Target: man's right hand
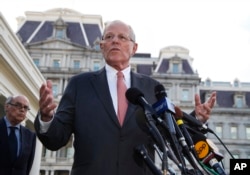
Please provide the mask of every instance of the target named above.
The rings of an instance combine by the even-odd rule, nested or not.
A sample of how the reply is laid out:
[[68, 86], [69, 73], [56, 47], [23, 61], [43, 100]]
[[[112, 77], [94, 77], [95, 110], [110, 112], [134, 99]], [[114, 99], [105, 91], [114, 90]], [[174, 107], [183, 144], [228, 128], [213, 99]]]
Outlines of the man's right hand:
[[48, 80], [44, 83], [43, 83], [40, 89], [40, 93], [39, 106], [40, 110], [41, 118], [42, 121], [47, 122], [51, 120], [53, 116], [54, 112], [54, 110], [57, 106], [55, 102], [54, 101], [53, 93], [52, 88], [52, 82], [49, 80]]

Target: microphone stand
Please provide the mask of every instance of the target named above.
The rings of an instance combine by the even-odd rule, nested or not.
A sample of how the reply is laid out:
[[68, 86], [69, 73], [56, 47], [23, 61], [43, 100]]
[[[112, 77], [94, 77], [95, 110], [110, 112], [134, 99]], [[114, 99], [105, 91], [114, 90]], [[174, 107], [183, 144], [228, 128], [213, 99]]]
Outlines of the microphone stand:
[[163, 156], [162, 161], [162, 169], [163, 175], [167, 175], [168, 169], [168, 165], [167, 152], [165, 147], [165, 143], [159, 131], [155, 125], [154, 120], [151, 113], [148, 109], [144, 109], [145, 116], [147, 121], [150, 128], [152, 128], [153, 132], [154, 134], [155, 132], [155, 136], [156, 138], [154, 139], [161, 143], [158, 143], [162, 149], [163, 153], [162, 158]]
[[140, 145], [135, 148], [135, 149], [138, 154], [139, 152], [139, 154], [143, 159], [150, 169], [154, 175], [162, 175], [161, 171], [157, 168], [151, 158], [150, 158], [144, 145]]

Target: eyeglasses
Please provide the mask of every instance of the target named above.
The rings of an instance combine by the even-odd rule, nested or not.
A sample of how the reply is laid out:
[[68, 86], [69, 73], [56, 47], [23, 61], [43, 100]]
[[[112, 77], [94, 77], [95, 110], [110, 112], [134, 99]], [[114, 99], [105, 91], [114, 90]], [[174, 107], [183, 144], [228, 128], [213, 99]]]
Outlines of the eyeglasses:
[[26, 111], [30, 110], [30, 109], [28, 106], [24, 106], [18, 103], [15, 104], [9, 103], [8, 104], [15, 107], [20, 110], [23, 109]]
[[128, 36], [124, 34], [120, 34], [116, 36], [116, 35], [109, 33], [111, 34], [105, 34], [107, 35], [103, 36], [103, 40], [108, 41], [106, 42], [110, 42], [116, 37], [117, 37], [119, 41], [125, 42], [129, 41], [136, 42]]

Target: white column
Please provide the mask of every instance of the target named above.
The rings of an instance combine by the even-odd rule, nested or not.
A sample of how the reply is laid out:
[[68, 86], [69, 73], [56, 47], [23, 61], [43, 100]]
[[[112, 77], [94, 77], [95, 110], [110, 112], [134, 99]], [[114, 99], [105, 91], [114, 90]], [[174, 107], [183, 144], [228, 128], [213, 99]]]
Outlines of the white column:
[[30, 170], [30, 175], [39, 175], [40, 173], [41, 156], [42, 154], [42, 145], [40, 141], [39, 141], [37, 137], [36, 141], [36, 145], [35, 154], [34, 160], [31, 171]]
[[51, 170], [51, 171], [50, 175], [54, 175], [55, 170]]

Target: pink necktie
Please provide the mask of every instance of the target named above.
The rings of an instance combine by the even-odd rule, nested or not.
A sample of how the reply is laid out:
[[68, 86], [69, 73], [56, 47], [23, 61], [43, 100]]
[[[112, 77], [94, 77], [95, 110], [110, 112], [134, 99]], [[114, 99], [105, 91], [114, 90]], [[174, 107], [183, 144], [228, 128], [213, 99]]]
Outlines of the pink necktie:
[[117, 90], [118, 106], [118, 119], [120, 123], [121, 127], [122, 125], [126, 114], [127, 106], [128, 108], [128, 103], [126, 98], [125, 95], [127, 88], [124, 81], [124, 77], [123, 73], [119, 71], [117, 74]]

